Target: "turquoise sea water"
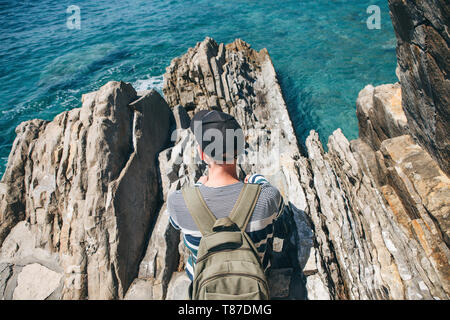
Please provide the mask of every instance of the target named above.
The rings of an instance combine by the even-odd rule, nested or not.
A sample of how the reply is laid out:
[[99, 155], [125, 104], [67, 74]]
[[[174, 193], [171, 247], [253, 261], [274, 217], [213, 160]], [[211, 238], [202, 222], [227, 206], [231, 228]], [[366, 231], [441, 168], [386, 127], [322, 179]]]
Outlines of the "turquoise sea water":
[[[0, 176], [3, 172], [15, 135], [14, 129], [20, 122], [35, 118], [50, 120], [62, 111], [81, 106], [81, 94], [97, 89], [110, 80], [121, 80], [130, 82], [138, 89], [156, 88], [160, 90], [162, 85], [162, 75], [172, 59], [184, 53], [208, 35], [217, 41], [228, 43], [237, 38], [243, 39], [256, 49], [267, 48], [273, 60], [300, 142], [304, 141], [310, 129], [317, 130], [323, 142], [339, 126], [350, 140], [358, 136], [355, 106], [357, 94], [367, 84], [395, 83], [396, 56], [395, 51], [395, 40], [386, 0], [332, 0], [284, 0], [274, 1], [256, 0], [240, 1], [236, 0], [216, 1], [165, 0], [145, 1], [141, 0], [37, 1], [0, 1], [1, 32], [0, 42]], [[365, 22], [370, 15], [365, 11], [369, 5], [378, 5], [381, 10], [381, 30], [369, 30]], [[71, 4], [80, 7], [81, 29], [68, 30], [66, 22], [69, 15], [66, 10]]]

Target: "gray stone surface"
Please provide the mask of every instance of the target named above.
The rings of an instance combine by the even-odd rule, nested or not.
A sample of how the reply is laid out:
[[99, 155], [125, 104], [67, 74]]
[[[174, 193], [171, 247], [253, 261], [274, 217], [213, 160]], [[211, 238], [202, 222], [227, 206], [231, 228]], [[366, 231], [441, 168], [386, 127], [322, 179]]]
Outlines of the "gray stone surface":
[[358, 118], [359, 130], [359, 137], [371, 146], [374, 150], [378, 150], [382, 141], [402, 135], [408, 130], [407, 124], [407, 120], [402, 108], [402, 97], [400, 84], [388, 84], [375, 87], [368, 85], [359, 93], [356, 105], [356, 113]]
[[450, 136], [449, 132], [450, 122], [450, 80], [448, 76], [450, 69], [450, 53], [449, 49], [450, 37], [448, 27], [450, 23], [450, 7], [447, 0], [413, 1], [389, 0], [389, 4], [393, 26], [397, 37], [397, 54], [399, 70], [399, 76], [403, 94], [403, 108], [407, 117], [411, 135], [415, 137], [423, 148], [435, 159], [446, 174], [450, 176]]
[[0, 259], [16, 266], [25, 266], [37, 263], [63, 275], [63, 287], [58, 297], [65, 299], [102, 299], [121, 298], [128, 287], [137, 274], [151, 220], [156, 216], [159, 199], [158, 172], [155, 164], [156, 154], [168, 143], [171, 111], [156, 91], [150, 91], [139, 97], [130, 84], [122, 82], [109, 82], [97, 91], [82, 96], [83, 107], [61, 113], [51, 122], [34, 120], [23, 123], [17, 129], [17, 135], [5, 174], [1, 182], [0, 195], [1, 248]]
[[[448, 212], [449, 205], [448, 200], [442, 200], [450, 187], [445, 175], [435, 170], [430, 157], [425, 161], [415, 154], [420, 153], [420, 147], [414, 144], [408, 135], [385, 140], [381, 144], [387, 184], [380, 187], [373, 176], [366, 159], [370, 154], [357, 152], [361, 150], [360, 141], [349, 143], [339, 129], [329, 138], [328, 153], [324, 152], [317, 134], [313, 131], [306, 141], [316, 197], [309, 197], [311, 218], [314, 227], [319, 255], [318, 272], [307, 278], [308, 298], [319, 297], [320, 286], [315, 290], [309, 290], [317, 279], [325, 277], [331, 280], [328, 284], [331, 299], [449, 299], [448, 274], [443, 270], [449, 270], [449, 256], [445, 240], [437, 230], [449, 221], [441, 216], [442, 210]], [[430, 190], [434, 190], [432, 215], [443, 219], [437, 226], [426, 215], [416, 216], [408, 214], [409, 208], [403, 205], [417, 193], [411, 189], [399, 191], [396, 175], [404, 178], [409, 174], [398, 171], [404, 165], [410, 170], [409, 175], [418, 179], [414, 184], [423, 192], [414, 200], [426, 203]], [[311, 177], [304, 174], [305, 186]], [[386, 150], [387, 146], [392, 146], [391, 153]], [[422, 151], [420, 157], [426, 157], [426, 153]], [[426, 176], [435, 182], [426, 181]], [[422, 169], [423, 179], [419, 177]]]
[[37, 263], [33, 263], [24, 267], [18, 276], [17, 285], [12, 296], [14, 300], [42, 300], [46, 299], [60, 286], [63, 275], [60, 273], [55, 272]]
[[306, 286], [308, 294], [308, 300], [330, 300], [330, 296], [328, 288], [324, 286], [323, 282], [319, 276], [317, 275], [312, 275], [308, 277], [307, 276], [307, 281]]
[[[161, 295], [159, 299], [164, 299], [169, 281], [173, 272], [177, 269], [179, 261], [178, 246], [180, 237], [179, 232], [172, 227], [169, 222], [169, 216], [166, 209], [165, 203], [161, 210], [151, 236], [144, 259], [141, 261], [139, 269], [139, 278], [144, 279], [152, 279], [154, 286], [160, 286]], [[154, 300], [159, 298], [154, 295]]]
[[152, 300], [154, 299], [153, 292], [153, 280], [148, 280], [137, 278], [136, 278], [130, 286], [124, 298], [124, 300]]
[[185, 272], [183, 271], [179, 272], [173, 273], [172, 277], [168, 286], [168, 291], [166, 299], [169, 300], [187, 300], [188, 298], [188, 290], [190, 282], [190, 281]]

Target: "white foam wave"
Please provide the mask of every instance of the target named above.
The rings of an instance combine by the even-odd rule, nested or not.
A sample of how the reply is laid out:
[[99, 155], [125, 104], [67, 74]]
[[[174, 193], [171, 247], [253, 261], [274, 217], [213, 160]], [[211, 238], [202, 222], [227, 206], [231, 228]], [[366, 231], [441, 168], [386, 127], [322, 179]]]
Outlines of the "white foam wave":
[[162, 94], [163, 82], [163, 75], [158, 76], [150, 77], [147, 79], [143, 79], [135, 80], [137, 81], [131, 83], [134, 88], [136, 91], [140, 91], [154, 89], [160, 93], [161, 94]]

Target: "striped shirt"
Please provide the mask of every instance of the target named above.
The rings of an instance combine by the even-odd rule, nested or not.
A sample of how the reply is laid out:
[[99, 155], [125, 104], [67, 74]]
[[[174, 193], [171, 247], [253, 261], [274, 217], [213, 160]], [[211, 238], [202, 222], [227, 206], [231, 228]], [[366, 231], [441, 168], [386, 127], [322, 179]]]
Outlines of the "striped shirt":
[[[273, 222], [278, 218], [284, 210], [284, 204], [283, 199], [279, 191], [274, 187], [261, 175], [256, 174], [249, 177], [248, 183], [256, 183], [261, 184], [261, 191], [251, 218], [245, 230], [257, 248], [264, 269], [267, 270], [270, 266], [270, 262], [272, 251], [274, 228]], [[182, 231], [184, 243], [191, 253], [186, 264], [186, 272], [190, 279], [193, 280], [194, 270], [197, 257], [197, 253], [202, 235], [197, 227], [186, 206], [181, 190], [177, 190], [169, 195], [168, 200], [168, 211], [170, 216], [169, 220], [174, 228]], [[208, 207], [217, 218], [227, 217], [230, 213], [241, 191], [244, 184], [239, 182], [234, 184], [221, 187], [210, 187], [197, 183], [200, 191]]]

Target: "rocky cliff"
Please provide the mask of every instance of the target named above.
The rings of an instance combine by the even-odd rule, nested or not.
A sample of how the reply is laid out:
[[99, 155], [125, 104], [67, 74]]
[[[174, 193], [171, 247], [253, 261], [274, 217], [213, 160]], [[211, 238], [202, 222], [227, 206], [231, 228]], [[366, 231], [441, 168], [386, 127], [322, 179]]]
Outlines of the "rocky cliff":
[[450, 43], [449, 29], [450, 23], [450, 7], [447, 0], [415, 1], [389, 0], [389, 5], [393, 24], [397, 38], [397, 50], [399, 77], [403, 93], [403, 107], [408, 121], [410, 133], [418, 142], [435, 159], [446, 174], [450, 176], [450, 137], [449, 133], [450, 119], [450, 81], [449, 77], [450, 63], [449, 47]]
[[[444, 150], [449, 144], [431, 145], [426, 140], [443, 134], [448, 139], [448, 129], [429, 131], [421, 138], [420, 128], [438, 128], [446, 118], [436, 110], [436, 117], [412, 116], [422, 100], [414, 100], [415, 91], [423, 72], [415, 73], [401, 65], [405, 56], [399, 53], [400, 82], [376, 87], [369, 85], [360, 92], [356, 104], [360, 133], [360, 139], [348, 141], [339, 129], [329, 137], [327, 153], [313, 130], [306, 141], [306, 155], [301, 154], [270, 56], [265, 49], [257, 52], [240, 39], [224, 46], [207, 37], [182, 56], [173, 60], [164, 76], [164, 100], [156, 91], [136, 92], [128, 83], [110, 82], [95, 92], [83, 95], [83, 107], [59, 114], [52, 122], [33, 120], [20, 125], [0, 187], [0, 298], [8, 299], [185, 299], [188, 282], [183, 270], [187, 256], [180, 233], [170, 226], [165, 203], [168, 193], [196, 180], [207, 170], [199, 159], [192, 134], [187, 130], [191, 115], [200, 109], [219, 109], [234, 115], [243, 127], [246, 138], [246, 154], [239, 161], [239, 174], [262, 173], [281, 191], [287, 205], [285, 210], [292, 232], [283, 241], [280, 234], [275, 234], [273, 268], [269, 279], [273, 299], [448, 299], [450, 294], [450, 257], [449, 246], [450, 181], [446, 171]], [[404, 12], [405, 2], [391, 1], [393, 20], [399, 37], [410, 28], [421, 30], [431, 38], [435, 28], [421, 28]], [[440, 92], [434, 77], [427, 85], [427, 92]], [[448, 65], [438, 64], [439, 73], [448, 74]], [[399, 52], [407, 44], [399, 40]], [[425, 14], [429, 8], [424, 8], [416, 12]], [[438, 103], [432, 105], [437, 110], [442, 110]]]
[[97, 91], [82, 96], [83, 107], [59, 114], [52, 122], [34, 120], [22, 123], [16, 130], [17, 135], [9, 159], [8, 166], [1, 182], [0, 205], [1, 239], [0, 260], [0, 296], [5, 299], [85, 299], [111, 299], [123, 297], [136, 273], [152, 222], [156, 217], [160, 203], [156, 154], [169, 142], [169, 130], [172, 115], [166, 102], [154, 91], [138, 94], [131, 85], [121, 82], [110, 82]]

